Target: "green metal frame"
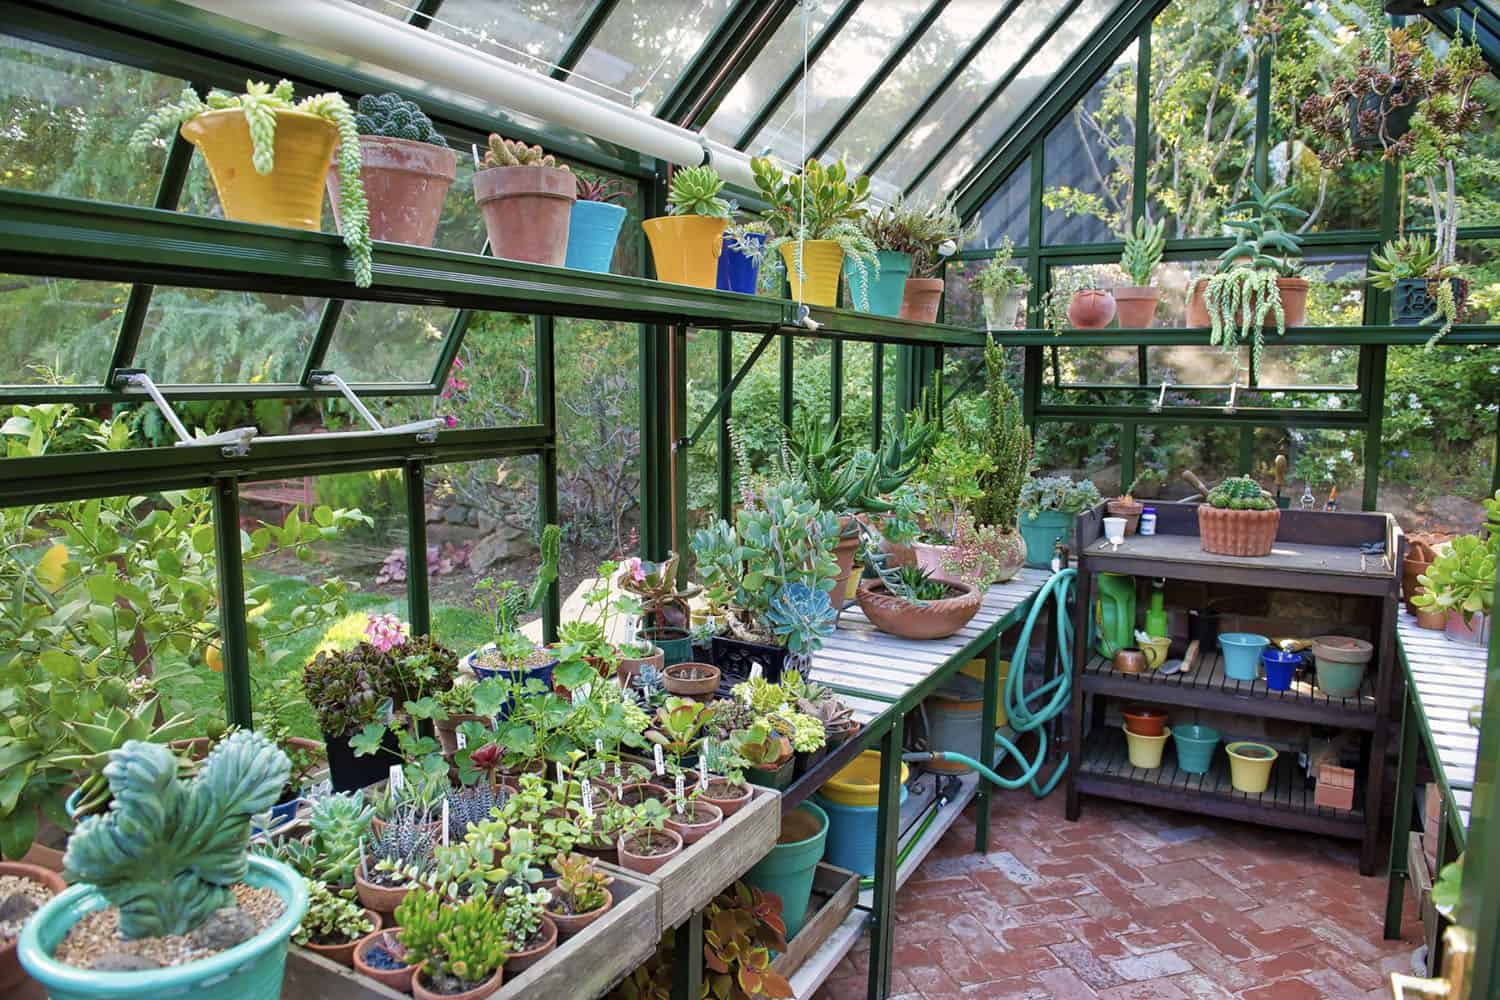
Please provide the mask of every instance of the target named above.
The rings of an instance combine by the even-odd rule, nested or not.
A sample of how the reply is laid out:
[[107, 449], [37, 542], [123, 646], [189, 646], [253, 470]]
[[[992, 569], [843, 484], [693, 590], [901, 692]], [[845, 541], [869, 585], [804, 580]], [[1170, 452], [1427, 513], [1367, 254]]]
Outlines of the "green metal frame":
[[704, 42], [655, 112], [656, 116], [684, 127], [698, 128], [707, 120], [796, 6], [795, 0], [777, 0], [767, 3], [756, 0], [736, 0], [735, 6], [726, 14]]
[[[766, 102], [742, 131], [734, 143], [735, 149], [746, 150], [756, 135], [764, 128], [777, 109], [794, 90], [802, 78], [803, 63], [799, 62], [787, 72]], [[809, 73], [827, 48], [860, 7], [862, 0], [843, 0], [840, 6], [808, 46], [805, 62]]]
[[581, 59], [600, 29], [618, 5], [618, 0], [597, 0], [575, 35], [571, 38], [550, 75], [556, 80], [566, 80]]

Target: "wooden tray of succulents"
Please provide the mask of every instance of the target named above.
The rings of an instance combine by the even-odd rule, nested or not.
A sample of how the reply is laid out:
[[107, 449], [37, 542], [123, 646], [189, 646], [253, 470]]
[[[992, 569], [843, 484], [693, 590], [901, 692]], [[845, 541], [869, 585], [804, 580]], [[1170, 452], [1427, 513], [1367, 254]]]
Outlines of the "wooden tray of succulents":
[[[610, 910], [575, 935], [562, 938], [556, 948], [521, 973], [505, 976], [501, 987], [493, 998], [524, 1000], [579, 1000], [602, 996], [655, 953], [660, 937], [658, 889], [633, 873], [615, 870], [610, 888], [614, 900]], [[398, 1000], [409, 995], [384, 985], [344, 965], [294, 945], [289, 950], [281, 995], [288, 1000], [351, 1000], [374, 997]]]

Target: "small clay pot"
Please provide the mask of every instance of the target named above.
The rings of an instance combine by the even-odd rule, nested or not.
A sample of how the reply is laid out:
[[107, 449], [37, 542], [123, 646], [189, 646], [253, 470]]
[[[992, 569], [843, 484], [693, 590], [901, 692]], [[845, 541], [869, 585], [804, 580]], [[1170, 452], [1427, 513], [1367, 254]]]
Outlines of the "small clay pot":
[[664, 802], [670, 797], [669, 791], [663, 786], [650, 782], [645, 783], [625, 784], [618, 794], [621, 803], [628, 806], [634, 806], [648, 798]]
[[1115, 301], [1120, 327], [1126, 329], [1143, 329], [1153, 326], [1157, 304], [1161, 295], [1161, 290], [1154, 286], [1118, 286], [1113, 289], [1113, 297]]
[[1431, 609], [1427, 610], [1417, 609], [1416, 618], [1418, 627], [1429, 630], [1442, 631], [1446, 628], [1447, 615], [1445, 611], [1440, 609]]
[[1092, 289], [1081, 289], [1074, 292], [1067, 309], [1067, 320], [1072, 327], [1080, 329], [1095, 329], [1105, 327], [1115, 318], [1116, 306], [1113, 295], [1108, 290]]
[[621, 657], [617, 666], [617, 676], [622, 686], [628, 686], [635, 676], [639, 674], [643, 665], [649, 664], [659, 671], [663, 670], [665, 654], [662, 649], [653, 645], [653, 653], [645, 658]]
[[702, 839], [719, 827], [723, 820], [723, 813], [716, 805], [699, 800], [688, 802], [682, 814], [683, 819], [679, 820], [675, 807], [666, 822], [667, 829], [677, 832], [685, 845], [690, 845]]
[[359, 943], [367, 937], [380, 933], [384, 923], [382, 916], [378, 911], [366, 908], [364, 912], [373, 924], [372, 930], [359, 937], [341, 944], [320, 944], [310, 941], [301, 947], [347, 967], [353, 967], [353, 954]]
[[688, 661], [667, 667], [664, 672], [664, 682], [666, 689], [670, 694], [702, 700], [716, 694], [720, 683], [721, 673], [718, 667], [710, 664]]
[[457, 752], [457, 732], [461, 725], [468, 721], [489, 724], [492, 720], [484, 716], [473, 714], [459, 714], [434, 722], [434, 729], [443, 754], [450, 757]]
[[1157, 737], [1163, 734], [1168, 714], [1159, 709], [1138, 705], [1133, 705], [1125, 708], [1123, 712], [1126, 730], [1137, 735], [1152, 737]]
[[717, 806], [726, 820], [750, 801], [753, 795], [753, 788], [747, 783], [736, 786], [728, 786], [721, 796], [713, 791], [714, 783], [723, 779], [710, 779], [708, 788], [699, 797], [699, 801]]
[[[420, 141], [384, 136], [360, 135], [362, 165], [360, 171], [368, 207], [369, 236], [373, 240], [432, 247], [448, 190], [456, 174], [456, 151], [450, 148]], [[336, 160], [327, 173], [326, 184], [336, 224], [340, 224], [340, 185]]]
[[558, 933], [565, 937], [577, 934], [610, 910], [613, 904], [613, 896], [609, 889], [605, 889], [605, 902], [594, 910], [581, 914], [564, 914], [549, 908], [546, 914], [557, 927]]
[[402, 992], [407, 992], [411, 987], [415, 965], [407, 965], [394, 969], [384, 969], [371, 966], [364, 960], [370, 949], [377, 944], [390, 948], [399, 941], [392, 929], [378, 930], [362, 938], [357, 942], [353, 951], [353, 966], [357, 972], [374, 980], [384, 986]]
[[487, 167], [476, 172], [472, 181], [476, 200], [483, 214], [491, 252], [494, 257], [557, 266], [565, 264], [572, 204], [576, 199], [576, 179], [567, 169], [539, 165]]
[[1108, 515], [1126, 519], [1125, 534], [1129, 536], [1137, 533], [1140, 517], [1144, 510], [1144, 505], [1137, 501], [1119, 498], [1107, 501], [1106, 508]]
[[944, 290], [944, 280], [937, 278], [907, 278], [904, 285], [902, 301], [899, 312], [899, 318], [918, 322], [935, 323]]
[[442, 993], [434, 991], [424, 984], [422, 972], [418, 969], [412, 973], [410, 982], [411, 992], [415, 1000], [481, 1000], [498, 992], [502, 984], [505, 970], [502, 966], [488, 980], [469, 990], [457, 993]]
[[661, 831], [651, 831], [652, 840], [665, 837], [671, 848], [658, 853], [650, 854], [641, 853], [641, 848], [631, 846], [637, 843], [641, 835], [639, 832], [620, 836], [617, 846], [620, 865], [627, 870], [648, 874], [655, 872], [683, 850], [682, 838], [672, 829]]
[[[16, 939], [12, 940], [0, 947], [0, 997], [17, 1000], [43, 1000], [47, 995], [42, 985], [31, 978], [20, 964], [17, 956]], [[57, 872], [31, 864], [18, 862], [0, 862], [0, 875], [21, 877], [44, 886], [55, 896], [63, 892], [67, 887], [63, 879]]]
[[1127, 674], [1136, 674], [1145, 673], [1148, 669], [1147, 661], [1144, 653], [1140, 648], [1129, 647], [1118, 650], [1113, 657], [1113, 666], [1116, 671]]
[[516, 975], [532, 966], [556, 947], [558, 936], [558, 926], [550, 916], [543, 916], [541, 932], [544, 936], [543, 942], [537, 946], [512, 954], [505, 963], [504, 970], [511, 975]]
[[356, 891], [359, 900], [366, 908], [377, 911], [382, 914], [392, 914], [410, 890], [410, 886], [395, 888], [379, 885], [366, 879], [362, 868], [355, 872]]

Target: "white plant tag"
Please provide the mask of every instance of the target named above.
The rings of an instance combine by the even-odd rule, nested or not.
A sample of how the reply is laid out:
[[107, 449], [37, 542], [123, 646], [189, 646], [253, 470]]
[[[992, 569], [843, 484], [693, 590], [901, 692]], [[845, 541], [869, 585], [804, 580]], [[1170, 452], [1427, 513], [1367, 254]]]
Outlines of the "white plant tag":
[[682, 774], [678, 773], [675, 778], [676, 806], [676, 811], [681, 815], [684, 811], [684, 803], [685, 799], [684, 784], [684, 779]]
[[593, 817], [593, 806], [592, 783], [587, 781], [582, 784], [582, 802], [586, 816]]
[[655, 771], [657, 776], [662, 776], [665, 772], [663, 752], [660, 744], [653, 744]]
[[445, 797], [442, 803], [442, 815], [441, 819], [442, 827], [442, 843], [445, 847], [449, 845], [449, 837], [450, 807], [448, 799]]
[[634, 643], [637, 639], [639, 626], [637, 617], [633, 615], [629, 615], [625, 617], [624, 630], [625, 642], [630, 643]]
[[761, 664], [757, 662], [756, 663], [752, 663], [749, 676], [751, 680], [758, 680], [762, 678], [763, 674], [763, 669]]
[[707, 786], [707, 771], [706, 767], [700, 766], [698, 773], [697, 785], [700, 791], [706, 790]]
[[467, 745], [467, 739], [466, 734], [459, 730], [456, 734], [456, 745], [459, 750], [466, 749]]
[[596, 755], [602, 756], [604, 752], [602, 738], [596, 738], [595, 743]]
[[330, 778], [323, 778], [315, 783], [304, 791], [304, 796], [314, 802], [331, 796], [333, 792]]
[[617, 783], [618, 784], [622, 782], [622, 773], [621, 764], [617, 759], [614, 763], [614, 776]]
[[404, 775], [401, 765], [392, 765], [389, 769], [389, 777], [388, 781], [391, 792], [401, 792], [404, 788]]

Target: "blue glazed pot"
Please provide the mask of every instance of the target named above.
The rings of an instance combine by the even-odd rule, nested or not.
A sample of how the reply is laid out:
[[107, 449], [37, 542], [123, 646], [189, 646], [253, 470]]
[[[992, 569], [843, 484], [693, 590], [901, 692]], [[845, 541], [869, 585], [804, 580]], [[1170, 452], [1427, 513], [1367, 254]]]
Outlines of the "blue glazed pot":
[[1303, 657], [1300, 653], [1290, 652], [1275, 648], [1267, 648], [1262, 653], [1262, 661], [1264, 668], [1267, 689], [1271, 691], [1289, 691], [1297, 669], [1303, 662]]
[[304, 916], [308, 904], [304, 880], [293, 869], [275, 860], [251, 855], [245, 881], [253, 886], [271, 888], [284, 900], [284, 911], [273, 923], [250, 940], [208, 958], [173, 967], [134, 972], [103, 972], [62, 964], [51, 957], [71, 927], [86, 914], [109, 904], [93, 886], [76, 884], [46, 903], [25, 926], [17, 943], [18, 957], [29, 974], [45, 987], [51, 1000], [127, 1000], [140, 997], [161, 1000], [192, 997], [211, 990], [215, 1000], [279, 1000], [289, 938]]
[[1220, 634], [1219, 639], [1220, 648], [1224, 659], [1225, 675], [1230, 679], [1248, 682], [1259, 680], [1262, 651], [1270, 644], [1266, 637], [1251, 633], [1231, 632]]
[[[757, 289], [760, 260], [733, 249], [731, 238], [726, 234], [718, 261], [716, 289], [754, 295]], [[750, 233], [746, 235], [746, 241], [754, 243], [763, 249], [767, 239], [766, 233]]]
[[[493, 678], [512, 679], [505, 670], [480, 666], [477, 662], [479, 657], [495, 648], [495, 643], [490, 643], [468, 654], [464, 662], [473, 672], [477, 680]], [[538, 680], [550, 691], [553, 686], [553, 673], [558, 661], [554, 659], [549, 662], [526, 670], [521, 680]], [[507, 719], [514, 699], [509, 697], [496, 714], [496, 721], [503, 721]]]
[[1052, 510], [1038, 512], [1035, 518], [1023, 513], [1019, 520], [1019, 527], [1027, 549], [1026, 566], [1036, 568], [1047, 568], [1051, 565], [1056, 542], [1060, 539], [1071, 548], [1076, 515]]
[[1176, 751], [1179, 770], [1193, 774], [1203, 774], [1209, 770], [1220, 736], [1217, 730], [1201, 725], [1184, 725], [1171, 728]]
[[609, 274], [619, 233], [627, 213], [625, 207], [605, 202], [579, 200], [574, 202], [571, 210], [565, 267]]
[[[277, 830], [295, 818], [298, 807], [302, 801], [300, 796], [287, 802], [276, 804], [270, 809], [271, 821], [270, 830]], [[252, 832], [256, 834], [263, 833], [264, 829], [257, 824], [252, 823]]]
[[858, 290], [864, 287], [870, 269], [863, 275], [852, 265], [852, 261], [846, 256], [843, 267], [850, 294], [850, 308], [880, 316], [894, 317], [899, 315], [907, 279], [911, 269], [911, 257], [908, 253], [885, 250], [878, 251], [879, 274], [868, 288], [868, 308], [860, 306]]

